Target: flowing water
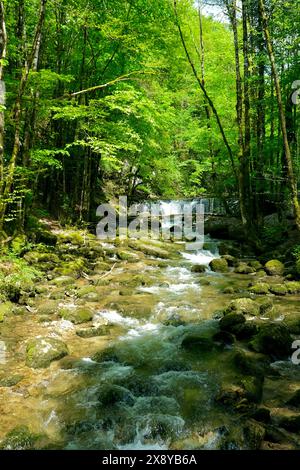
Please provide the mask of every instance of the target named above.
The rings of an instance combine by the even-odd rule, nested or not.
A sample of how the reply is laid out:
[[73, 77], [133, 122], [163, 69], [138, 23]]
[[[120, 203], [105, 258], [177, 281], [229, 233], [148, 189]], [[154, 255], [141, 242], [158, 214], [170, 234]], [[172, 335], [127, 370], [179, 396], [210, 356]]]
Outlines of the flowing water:
[[[0, 369], [8, 375], [17, 374], [22, 376], [20, 383], [12, 388], [1, 388], [2, 399], [0, 405], [0, 439], [14, 426], [26, 424], [34, 433], [46, 434], [51, 447], [69, 449], [191, 449], [195, 448], [212, 449], [220, 447], [224, 434], [229, 429], [239, 431], [233, 415], [216, 405], [214, 398], [222, 382], [231, 382], [236, 376], [229, 364], [231, 347], [214, 347], [198, 352], [181, 347], [184, 336], [197, 334], [209, 338], [218, 330], [214, 312], [224, 307], [231, 297], [221, 294], [223, 287], [234, 282], [246, 286], [249, 277], [215, 274], [208, 267], [210, 260], [218, 256], [217, 245], [211, 241], [211, 251], [201, 250], [197, 253], [186, 253], [183, 245], [178, 245], [181, 255], [180, 259], [161, 260], [145, 259], [129, 263], [120, 263], [108, 277], [108, 285], [102, 287], [103, 302], [95, 306], [94, 325], [110, 324], [110, 335], [91, 338], [81, 338], [75, 335], [76, 327], [68, 321], [57, 319], [41, 322], [35, 313], [10, 319], [3, 327], [0, 345]], [[58, 337], [66, 341], [70, 350], [69, 356], [45, 369], [30, 369], [24, 365], [24, 350], [27, 338], [40, 335]], [[207, 265], [207, 271], [201, 275], [191, 272], [191, 266], [196, 264]], [[132, 288], [127, 280], [142, 274], [146, 281]], [[120, 295], [120, 283], [126, 291]], [[77, 285], [85, 284], [85, 280], [79, 280]]]

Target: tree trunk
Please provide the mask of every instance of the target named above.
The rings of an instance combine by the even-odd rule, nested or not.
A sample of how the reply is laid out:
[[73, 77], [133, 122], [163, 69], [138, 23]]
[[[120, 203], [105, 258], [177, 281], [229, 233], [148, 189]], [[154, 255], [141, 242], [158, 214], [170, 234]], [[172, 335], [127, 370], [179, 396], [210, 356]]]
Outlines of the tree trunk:
[[263, 0], [259, 0], [259, 7], [262, 20], [264, 34], [269, 57], [271, 63], [272, 73], [273, 76], [277, 99], [281, 128], [283, 139], [287, 172], [288, 182], [291, 194], [292, 203], [296, 225], [298, 230], [300, 231], [300, 209], [298, 197], [297, 184], [294, 172], [291, 149], [289, 144], [286, 120], [281, 88], [272, 42], [269, 30], [265, 7]]

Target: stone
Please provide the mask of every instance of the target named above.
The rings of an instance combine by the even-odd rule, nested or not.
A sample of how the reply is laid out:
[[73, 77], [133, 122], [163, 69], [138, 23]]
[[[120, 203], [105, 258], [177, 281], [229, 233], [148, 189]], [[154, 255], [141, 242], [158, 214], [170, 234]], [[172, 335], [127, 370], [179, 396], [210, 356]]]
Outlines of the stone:
[[263, 376], [256, 376], [251, 375], [247, 376], [244, 376], [242, 380], [241, 379], [241, 384], [243, 387], [245, 391], [245, 395], [248, 401], [256, 403], [260, 403], [261, 399], [262, 399], [263, 387]]
[[261, 407], [256, 408], [251, 414], [251, 417], [255, 420], [266, 424], [270, 422], [271, 419], [270, 414], [270, 410], [267, 408]]
[[236, 325], [232, 328], [232, 332], [239, 341], [248, 340], [252, 338], [258, 333], [258, 328], [256, 324], [254, 322], [246, 321], [246, 323], [244, 323]]
[[0, 444], [0, 450], [34, 450], [35, 444], [40, 437], [40, 436], [34, 434], [30, 432], [29, 428], [26, 426], [18, 426], [8, 433], [5, 437]]
[[58, 360], [62, 358], [68, 354], [68, 349], [65, 343], [59, 339], [48, 337], [42, 338], [36, 338], [29, 341], [27, 345], [26, 352], [26, 366], [33, 368], [45, 368], [49, 367], [52, 361]]
[[77, 336], [81, 337], [82, 338], [89, 338], [93, 337], [102, 336], [108, 335], [110, 330], [109, 326], [104, 325], [102, 326], [89, 328], [78, 330], [76, 332]]
[[21, 381], [23, 380], [24, 376], [19, 374], [18, 374], [10, 376], [1, 378], [0, 379], [0, 387], [11, 387], [16, 385]]
[[217, 259], [213, 259], [209, 264], [210, 267], [212, 271], [224, 273], [229, 271], [228, 264], [226, 260], [227, 259], [219, 258], [215, 258]]
[[61, 276], [56, 278], [55, 278], [50, 282], [53, 284], [57, 286], [69, 286], [73, 284], [74, 285], [75, 283], [74, 278], [70, 276]]
[[112, 406], [118, 403], [125, 404], [131, 406], [134, 404], [134, 397], [130, 391], [124, 387], [117, 385], [108, 384], [100, 387], [98, 397], [99, 402], [103, 407]]
[[247, 264], [248, 263], [242, 262], [235, 267], [234, 272], [238, 274], [251, 274], [255, 272], [255, 269]]
[[281, 324], [277, 323], [268, 323], [268, 325], [263, 325], [260, 329], [258, 333], [251, 342], [250, 345], [253, 350], [259, 352], [280, 358], [284, 358], [289, 356], [291, 352], [292, 338], [286, 325]]
[[70, 321], [75, 324], [79, 324], [88, 322], [92, 320], [93, 318], [94, 313], [93, 312], [90, 308], [86, 307], [81, 307], [77, 306], [79, 307], [65, 308], [61, 309], [59, 313], [60, 316], [64, 319]]
[[271, 415], [272, 422], [277, 426], [281, 427], [291, 432], [298, 433], [300, 430], [300, 412], [293, 411], [287, 408], [277, 408], [274, 410], [272, 410]]
[[11, 302], [7, 301], [0, 304], [0, 323], [3, 322], [6, 316], [12, 313], [13, 308], [13, 304]]
[[246, 320], [243, 314], [242, 313], [238, 313], [232, 312], [234, 313], [229, 313], [227, 314], [220, 320], [219, 325], [221, 330], [227, 331], [232, 333], [234, 332], [234, 328], [235, 326], [246, 322]]
[[255, 269], [255, 271], [259, 271], [259, 270], [263, 269], [263, 267], [261, 263], [259, 261], [255, 260], [252, 260], [247, 264], [251, 267]]
[[273, 276], [282, 276], [284, 273], [285, 269], [284, 265], [281, 261], [277, 260], [269, 260], [265, 265], [265, 269], [268, 275]]
[[200, 264], [192, 266], [191, 271], [191, 272], [196, 273], [204, 273], [206, 271], [207, 267], [208, 266], [202, 265], [198, 265]]
[[133, 262], [138, 260], [139, 258], [139, 256], [137, 254], [130, 252], [122, 250], [120, 250], [117, 252], [117, 256], [120, 260], [125, 261]]
[[287, 401], [287, 405], [299, 408], [300, 406], [300, 388], [294, 392], [291, 398]]
[[228, 254], [224, 254], [226, 255], [222, 255], [222, 259], [225, 259], [227, 262], [228, 266], [232, 267], [236, 266], [238, 262], [237, 260], [238, 259], [233, 256]]
[[269, 284], [261, 282], [260, 283], [254, 284], [255, 285], [249, 287], [249, 291], [254, 294], [259, 295], [267, 295], [269, 292], [269, 288], [270, 290]]
[[300, 293], [300, 281], [290, 281], [285, 283], [285, 286], [289, 294], [295, 294]]
[[58, 238], [54, 233], [44, 230], [37, 230], [35, 234], [35, 239], [36, 243], [39, 243], [50, 246], [54, 246], [57, 244]]
[[223, 289], [223, 291], [224, 294], [231, 294], [231, 295], [235, 293], [235, 289], [233, 287], [229, 286]]
[[269, 367], [269, 362], [268, 358], [264, 355], [247, 351], [242, 349], [238, 349], [233, 352], [233, 358], [232, 356], [233, 363], [238, 370], [240, 372], [246, 375], [263, 377], [268, 369]]
[[235, 336], [232, 334], [226, 331], [219, 331], [221, 332], [217, 332], [214, 336], [213, 334], [213, 340], [218, 343], [225, 344], [226, 346], [226, 344], [230, 345], [235, 343]]
[[276, 295], [281, 296], [285, 296], [288, 292], [288, 291], [285, 285], [283, 284], [272, 284], [274, 285], [270, 285], [270, 292]]
[[246, 424], [243, 427], [243, 432], [245, 440], [247, 447], [248, 450], [259, 450], [266, 434], [265, 429], [262, 425], [258, 423], [254, 420], [248, 420]]
[[201, 336], [201, 334], [197, 335], [198, 334], [187, 334], [183, 339], [181, 345], [181, 347], [187, 350], [193, 351], [196, 352], [206, 352], [210, 351], [214, 349], [214, 345], [213, 341], [209, 338]]
[[215, 401], [227, 407], [235, 407], [245, 400], [245, 389], [242, 387], [237, 385], [229, 384], [225, 384], [227, 385], [222, 385], [219, 391], [215, 397]]
[[249, 298], [240, 298], [232, 300], [225, 312], [227, 313], [234, 312], [240, 314], [255, 316], [259, 315], [259, 307], [255, 301]]

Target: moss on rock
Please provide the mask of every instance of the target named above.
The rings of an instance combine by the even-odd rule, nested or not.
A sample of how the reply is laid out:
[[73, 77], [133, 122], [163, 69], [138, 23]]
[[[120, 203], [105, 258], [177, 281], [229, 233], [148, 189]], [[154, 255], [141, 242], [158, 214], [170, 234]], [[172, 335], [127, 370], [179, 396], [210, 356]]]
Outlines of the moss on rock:
[[49, 366], [52, 361], [60, 359], [68, 354], [68, 349], [65, 343], [59, 339], [48, 337], [42, 338], [37, 338], [30, 340], [27, 345], [26, 352], [26, 366], [33, 368], [45, 368]]
[[270, 289], [270, 288], [269, 284], [261, 282], [260, 283], [254, 284], [255, 285], [249, 287], [249, 291], [254, 294], [259, 295], [266, 295], [269, 293]]
[[265, 269], [268, 275], [273, 276], [277, 275], [278, 276], [282, 276], [284, 273], [285, 268], [283, 263], [280, 261], [275, 259], [268, 261], [265, 265]]
[[209, 264], [210, 267], [212, 271], [224, 273], [229, 271], [228, 262], [223, 258], [215, 258], [217, 259], [213, 259]]
[[64, 319], [70, 321], [75, 324], [79, 324], [88, 322], [92, 320], [93, 316], [93, 312], [90, 308], [84, 307], [74, 307], [70, 308], [64, 308], [60, 310], [59, 315]]

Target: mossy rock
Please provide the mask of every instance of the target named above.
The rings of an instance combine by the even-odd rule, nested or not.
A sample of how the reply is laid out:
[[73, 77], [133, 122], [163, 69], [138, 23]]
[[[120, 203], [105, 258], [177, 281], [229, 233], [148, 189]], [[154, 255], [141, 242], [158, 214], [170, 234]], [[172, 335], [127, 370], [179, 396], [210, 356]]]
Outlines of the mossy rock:
[[13, 305], [12, 302], [6, 301], [8, 302], [1, 303], [0, 306], [0, 323], [3, 322], [5, 317], [12, 313], [13, 309]]
[[233, 294], [235, 293], [235, 289], [233, 287], [229, 286], [223, 289], [223, 291], [224, 294]]
[[139, 260], [139, 256], [137, 254], [130, 252], [122, 250], [120, 250], [117, 252], [117, 256], [120, 260], [125, 261], [134, 262]]
[[255, 272], [255, 269], [247, 264], [248, 263], [242, 262], [238, 264], [239, 265], [235, 267], [234, 272], [238, 274], [251, 274]]
[[222, 258], [215, 258], [217, 259], [213, 259], [209, 264], [210, 267], [212, 271], [224, 273], [229, 271], [228, 263], [227, 263], [226, 259]]
[[110, 264], [103, 261], [97, 261], [94, 265], [94, 272], [97, 273], [102, 273], [104, 271], [109, 271], [111, 269], [111, 265]]
[[259, 283], [252, 285], [254, 286], [249, 287], [249, 291], [254, 294], [259, 295], [266, 295], [270, 292], [270, 288], [269, 284], [261, 282]]
[[60, 264], [54, 271], [55, 274], [58, 274], [62, 276], [72, 276], [76, 275], [77, 276], [81, 274], [85, 269], [86, 267], [85, 260], [82, 258], [78, 258], [76, 261], [72, 261], [60, 263]]
[[295, 294], [300, 293], [300, 281], [289, 281], [284, 284], [289, 294]]
[[151, 243], [135, 241], [132, 241], [128, 243], [129, 247], [135, 250], [140, 251], [146, 255], [157, 258], [168, 259], [174, 257], [175, 253], [174, 251], [168, 251], [160, 246], [156, 246], [155, 244]]
[[252, 260], [247, 264], [251, 267], [255, 269], [255, 271], [259, 271], [259, 270], [263, 269], [263, 265], [258, 261], [256, 260]]
[[246, 375], [253, 376], [258, 376], [263, 377], [266, 373], [269, 368], [270, 361], [267, 356], [263, 355], [263, 354], [247, 351], [243, 349], [239, 348], [234, 351], [232, 358], [233, 363], [239, 372]]
[[258, 278], [262, 278], [266, 277], [266, 272], [263, 270], [258, 270], [255, 274]]
[[265, 265], [265, 269], [268, 275], [273, 276], [282, 276], [284, 273], [285, 269], [284, 265], [281, 261], [274, 259], [276, 260], [271, 260], [266, 263]]
[[23, 380], [24, 376], [19, 374], [18, 374], [10, 376], [1, 378], [0, 379], [0, 387], [11, 387], [16, 385], [21, 381]]
[[79, 330], [76, 331], [77, 336], [81, 337], [82, 338], [90, 338], [100, 336], [104, 336], [108, 335], [110, 331], [110, 327], [106, 325], [103, 325], [103, 326], [88, 328], [83, 329]]
[[285, 285], [281, 284], [275, 284], [271, 285], [270, 286], [270, 292], [276, 295], [281, 296], [285, 296], [288, 292], [287, 287]]
[[51, 282], [51, 284], [53, 284], [59, 287], [63, 286], [67, 286], [74, 285], [75, 281], [73, 277], [69, 276], [58, 276], [60, 277], [54, 278]]
[[244, 323], [238, 324], [232, 328], [232, 332], [238, 340], [249, 340], [255, 336], [258, 332], [258, 327], [255, 322], [251, 321], [247, 321]]
[[300, 387], [299, 389], [295, 391], [289, 400], [287, 401], [287, 405], [295, 407], [300, 408]]
[[192, 266], [191, 271], [191, 272], [196, 273], [204, 273], [206, 271], [207, 267], [208, 266], [202, 265], [198, 265], [200, 264]]
[[248, 450], [260, 450], [261, 446], [262, 443], [266, 434], [265, 428], [255, 420], [248, 420], [246, 424], [243, 427], [243, 432], [245, 443], [247, 447]]
[[215, 346], [213, 340], [204, 336], [200, 334], [187, 334], [183, 339], [181, 345], [181, 347], [189, 351], [196, 352], [209, 352], [213, 350]]
[[79, 324], [88, 322], [92, 320], [93, 318], [93, 311], [90, 309], [86, 307], [75, 307], [71, 308], [64, 308], [60, 310], [59, 314], [62, 318], [71, 322], [75, 324]]
[[249, 298], [239, 298], [231, 301], [231, 302], [225, 311], [225, 313], [235, 312], [236, 313], [247, 315], [257, 316], [259, 313], [259, 307], [255, 301]]
[[36, 305], [38, 315], [53, 315], [57, 313], [58, 313], [60, 301], [58, 300], [45, 299]]
[[288, 329], [286, 325], [282, 324], [274, 323], [270, 323], [261, 327], [258, 333], [251, 342], [250, 345], [254, 351], [270, 355], [279, 358], [286, 358], [291, 354], [292, 338]]
[[54, 233], [44, 230], [38, 230], [35, 234], [35, 239], [36, 243], [41, 243], [48, 246], [54, 246], [57, 244], [58, 238]]
[[52, 361], [58, 360], [62, 358], [68, 354], [68, 349], [65, 343], [59, 339], [48, 337], [40, 338], [33, 339], [29, 341], [26, 350], [26, 366], [33, 368], [45, 368], [49, 367]]
[[226, 254], [224, 255], [222, 255], [222, 259], [225, 259], [227, 262], [228, 266], [233, 267], [237, 265], [238, 263], [238, 261], [236, 257]]
[[16, 254], [20, 254], [25, 251], [24, 250], [27, 244], [27, 237], [24, 235], [20, 235], [16, 237], [10, 242], [10, 249]]
[[69, 232], [63, 232], [58, 235], [58, 239], [60, 243], [69, 243], [76, 246], [81, 246], [85, 244], [85, 240], [83, 235], [80, 233], [76, 231], [71, 231]]
[[234, 312], [226, 314], [220, 321], [219, 324], [221, 330], [228, 331], [232, 333], [234, 333], [234, 328], [238, 325], [242, 324], [246, 322], [245, 316], [241, 313], [237, 313]]
[[35, 445], [41, 436], [31, 433], [27, 426], [20, 426], [15, 428], [7, 434], [0, 444], [0, 450], [35, 450]]
[[24, 255], [24, 258], [29, 264], [38, 265], [42, 263], [47, 263], [54, 266], [58, 264], [60, 261], [59, 257], [56, 254], [48, 252], [32, 251], [28, 252]]

